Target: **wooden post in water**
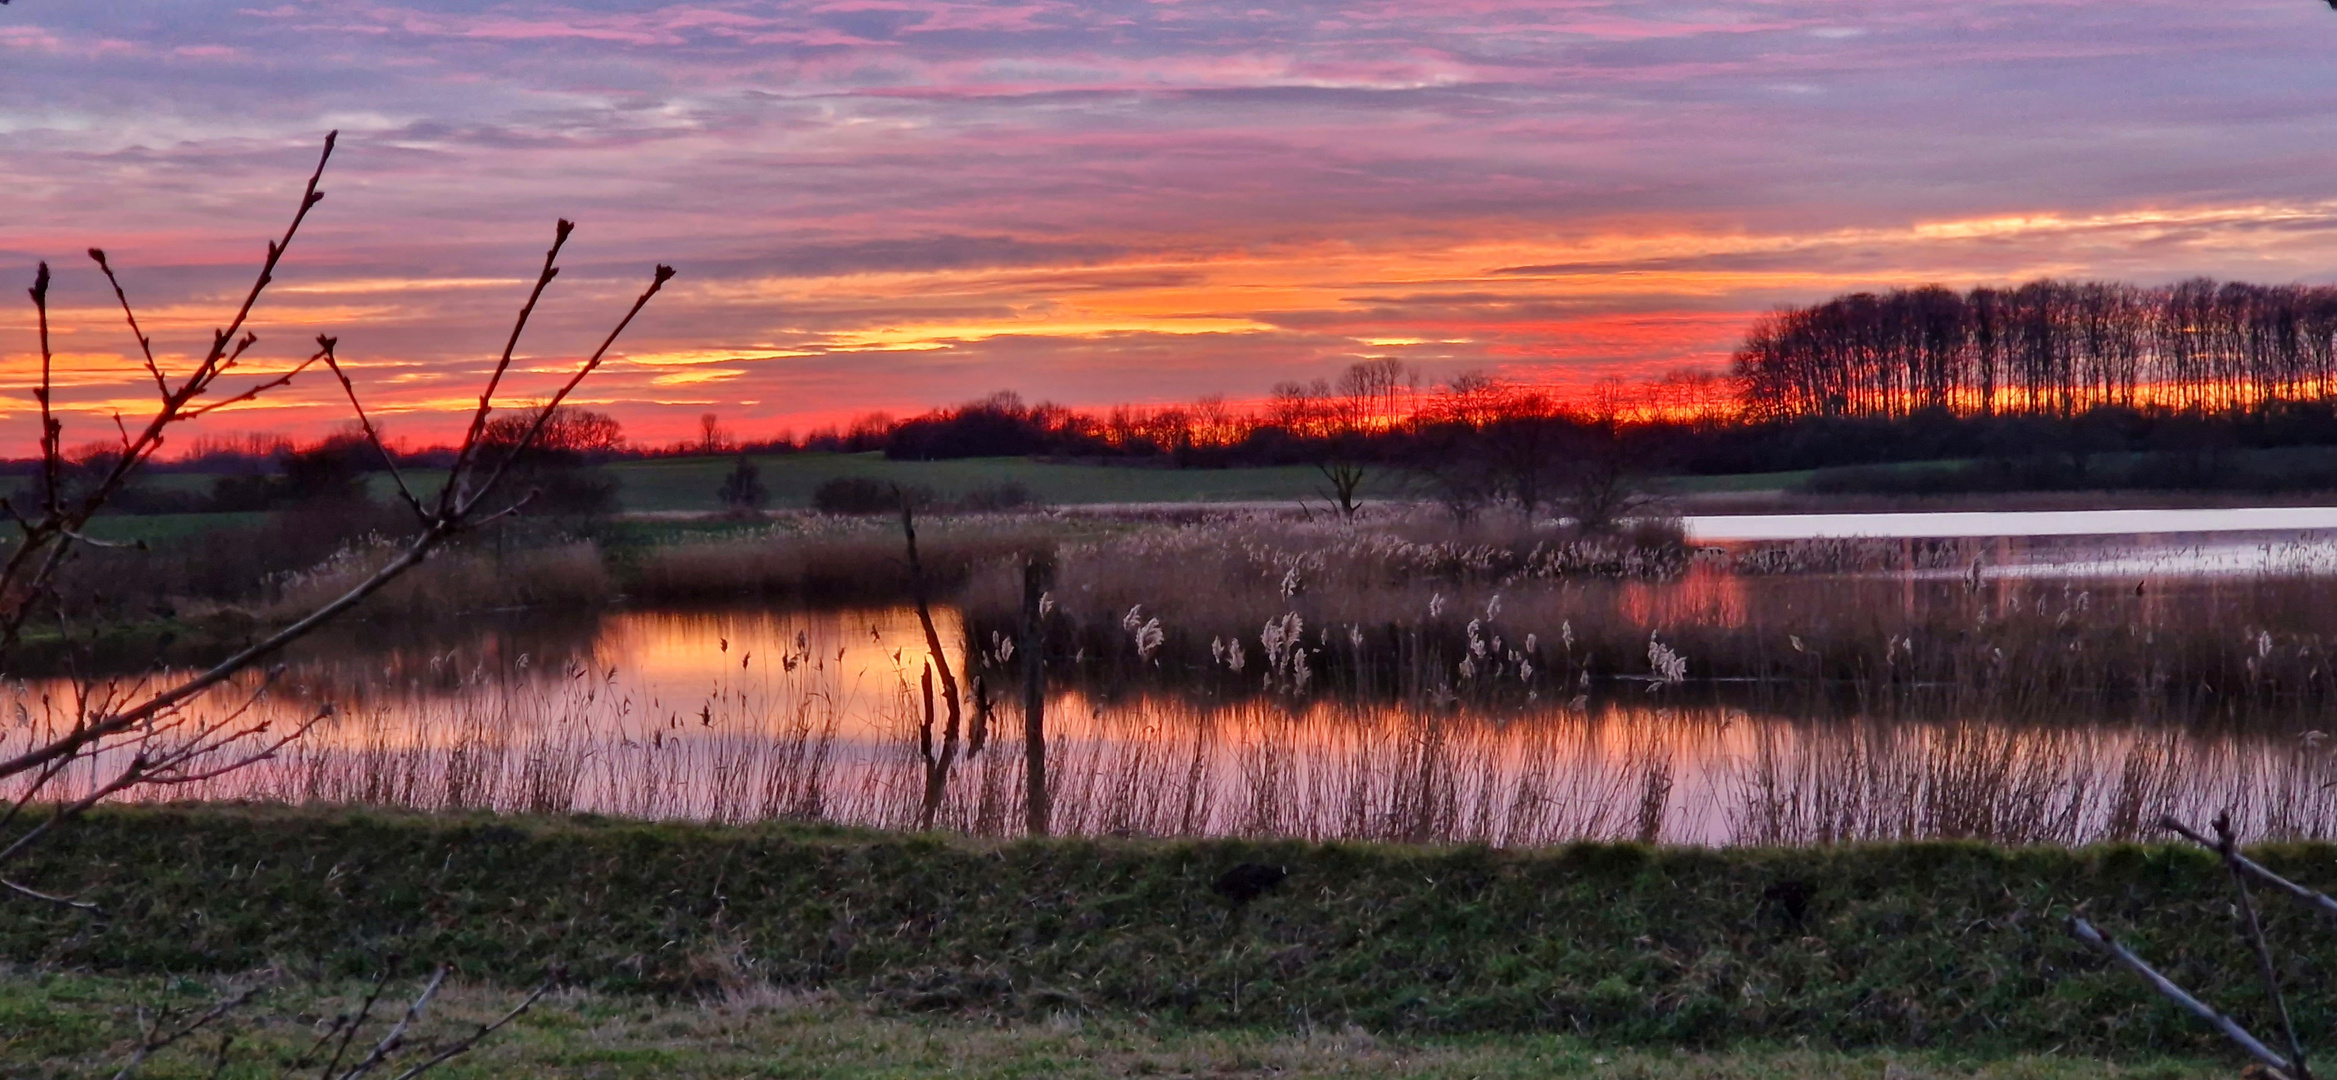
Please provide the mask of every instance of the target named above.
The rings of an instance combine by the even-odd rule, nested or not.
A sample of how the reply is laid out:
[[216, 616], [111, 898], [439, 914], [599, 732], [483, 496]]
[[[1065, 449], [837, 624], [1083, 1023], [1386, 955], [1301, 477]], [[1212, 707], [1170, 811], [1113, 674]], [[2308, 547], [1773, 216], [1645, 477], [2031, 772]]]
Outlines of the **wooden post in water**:
[[[929, 589], [918, 554], [910, 497], [898, 484], [893, 489], [900, 504], [911, 586], [918, 616], [932, 658], [924, 677], [924, 719], [921, 734], [921, 751], [926, 767], [926, 784], [919, 817], [919, 830], [930, 831], [946, 794], [948, 776], [957, 753], [961, 722], [959, 689], [949, 666], [947, 654], [930, 613]], [[934, 673], [939, 675], [948, 716], [941, 746], [937, 755], [932, 745], [933, 708], [931, 682]]]
[[1043, 599], [1054, 570], [1049, 556], [1035, 553], [1025, 567], [1020, 650], [1023, 657], [1023, 696], [1026, 755], [1026, 826], [1030, 836], [1047, 836], [1050, 830], [1050, 807], [1046, 767], [1047, 745], [1044, 721], [1045, 694], [1044, 627]]

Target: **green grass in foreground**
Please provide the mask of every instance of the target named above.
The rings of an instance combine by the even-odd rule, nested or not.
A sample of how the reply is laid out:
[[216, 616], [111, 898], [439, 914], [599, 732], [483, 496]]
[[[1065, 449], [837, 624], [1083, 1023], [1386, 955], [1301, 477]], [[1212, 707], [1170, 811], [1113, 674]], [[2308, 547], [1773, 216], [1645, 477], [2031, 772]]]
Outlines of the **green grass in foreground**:
[[[595, 992], [699, 997], [745, 980], [830, 993], [898, 1012], [992, 1014], [1035, 1021], [1065, 1010], [1219, 1030], [1357, 1026], [1412, 1037], [1563, 1032], [1610, 1046], [1716, 1048], [1804, 1040], [1816, 1047], [1926, 1047], [1993, 1056], [2052, 1051], [2124, 1057], [2220, 1055], [2214, 1036], [2064, 934], [2062, 919], [2078, 906], [2190, 987], [2247, 1017], [2265, 1005], [2234, 936], [2223, 873], [2200, 851], [2151, 846], [2013, 850], [1952, 843], [1723, 851], [1587, 844], [1539, 851], [1234, 841], [1059, 840], [1015, 843], [792, 826], [723, 827], [613, 821], [196, 807], [110, 810], [74, 825], [13, 870], [23, 880], [101, 904], [103, 919], [35, 903], [0, 903], [0, 961], [123, 974], [237, 972], [268, 966], [338, 978], [363, 974], [390, 952], [514, 988], [556, 962]], [[2302, 987], [2328, 987], [2337, 941], [2288, 905], [2266, 905], [2282, 966]], [[1287, 863], [1292, 882], [1236, 919], [1206, 888], [1210, 878], [1240, 860]], [[2309, 883], [2337, 881], [2337, 847], [2267, 847], [2259, 857]], [[1814, 888], [1806, 922], [1793, 926], [1759, 900], [1765, 886], [1789, 879]], [[2329, 1030], [2337, 1002], [2316, 989], [2293, 999], [2301, 1028]]]
[[[826, 993], [800, 993], [747, 984], [689, 1001], [567, 991], [554, 994], [471, 1053], [431, 1074], [445, 1078], [541, 1076], [686, 1080], [751, 1077], [862, 1080], [917, 1077], [1312, 1077], [1503, 1078], [1586, 1076], [1690, 1080], [1796, 1078], [2056, 1080], [2095, 1077], [2159, 1080], [2230, 1075], [2230, 1066], [2204, 1061], [2164, 1060], [2118, 1063], [2059, 1056], [1962, 1057], [1935, 1053], [1845, 1053], [1753, 1046], [1718, 1052], [1609, 1048], [1554, 1034], [1403, 1038], [1338, 1027], [1302, 1031], [1196, 1030], [1135, 1018], [1061, 1011], [1034, 1020], [977, 1015], [909, 1016], [879, 1014]], [[237, 979], [124, 979], [19, 971], [0, 974], [0, 1070], [10, 1075], [106, 1077], [137, 1043], [139, 1007], [170, 1007], [192, 1016], [251, 984]], [[233, 1020], [151, 1060], [139, 1075], [156, 1079], [211, 1076], [220, 1034], [233, 1034], [225, 1077], [274, 1077], [312, 1043], [323, 1018], [354, 1012], [369, 987], [353, 981], [326, 985], [276, 982]], [[456, 983], [443, 990], [410, 1042], [419, 1051], [451, 1041], [502, 1015], [521, 995], [506, 988]], [[392, 1014], [419, 989], [412, 981], [396, 983], [376, 1011]]]

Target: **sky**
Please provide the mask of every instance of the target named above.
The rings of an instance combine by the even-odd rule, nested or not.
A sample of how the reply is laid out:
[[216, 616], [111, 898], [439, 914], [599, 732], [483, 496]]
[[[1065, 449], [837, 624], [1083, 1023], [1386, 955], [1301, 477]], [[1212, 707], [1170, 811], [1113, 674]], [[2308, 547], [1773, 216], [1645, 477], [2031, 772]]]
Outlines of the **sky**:
[[[1081, 406], [1263, 396], [1275, 382], [1331, 377], [1358, 360], [1396, 356], [1435, 382], [1469, 370], [1572, 387], [1681, 369], [1717, 370], [1758, 313], [1855, 289], [2010, 282], [2048, 275], [2162, 282], [2202, 275], [2274, 282], [2337, 281], [2337, 16], [2320, 0], [1987, 0], [1884, 4], [1842, 0], [1432, 0], [1341, 2], [826, 0], [660, 4], [17, 0], [0, 8], [0, 280], [0, 441], [34, 437], [32, 267], [48, 260], [67, 442], [95, 439], [153, 406], [131, 339], [85, 248], [107, 249], [167, 367], [185, 367], [232, 310], [291, 211], [327, 129], [341, 132], [318, 205], [255, 313], [250, 379], [280, 370], [327, 332], [394, 439], [443, 440], [490, 368], [560, 216], [579, 223], [553, 287], [523, 342], [511, 403], [541, 395], [605, 334], [660, 261], [680, 271], [579, 395], [646, 442], [683, 437], [707, 411], [749, 439], [886, 410], [902, 415], [1000, 390]], [[179, 435], [326, 432], [348, 416], [328, 378], [314, 376]]]

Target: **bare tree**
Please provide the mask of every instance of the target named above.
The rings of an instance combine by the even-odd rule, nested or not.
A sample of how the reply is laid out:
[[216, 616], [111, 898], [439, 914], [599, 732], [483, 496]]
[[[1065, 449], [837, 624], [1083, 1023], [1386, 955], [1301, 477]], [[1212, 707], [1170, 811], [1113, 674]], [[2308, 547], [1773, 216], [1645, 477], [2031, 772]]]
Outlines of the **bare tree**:
[[1734, 368], [1747, 412], [1768, 419], [1816, 414], [1897, 417], [1928, 410], [2070, 414], [2101, 406], [2131, 407], [2144, 402], [2179, 409], [2225, 410], [2281, 401], [2328, 400], [2337, 389], [2337, 287], [2300, 285], [2268, 286], [2197, 279], [2150, 289], [2109, 282], [2033, 281], [2012, 289], [1979, 288], [1961, 295], [1937, 286], [1839, 296], [1819, 304], [1775, 312], [1756, 323], [1735, 356]]
[[1366, 468], [1359, 459], [1333, 451], [1315, 463], [1318, 471], [1323, 477], [1328, 487], [1317, 492], [1336, 510], [1343, 521], [1352, 523], [1361, 509], [1359, 492], [1367, 476]]
[[[103, 470], [69, 498], [57, 481], [68, 464], [53, 395], [47, 263], [40, 265], [29, 293], [37, 315], [41, 370], [35, 396], [40, 406], [40, 486], [33, 506], [0, 505], [18, 529], [0, 566], [0, 670], [28, 622], [44, 611], [59, 611], [58, 571], [82, 548], [96, 545], [85, 526], [160, 449], [175, 426], [277, 390], [320, 362], [337, 378], [363, 435], [386, 462], [398, 499], [410, 510], [416, 530], [394, 559], [348, 591], [204, 670], [188, 675], [84, 682], [69, 703], [0, 737], [0, 789], [12, 797], [0, 815], [0, 874], [57, 828], [109, 798], [194, 784], [244, 769], [275, 754], [334, 713], [328, 702], [286, 728], [260, 714], [257, 706], [281, 670], [268, 670], [255, 687], [238, 678], [412, 569], [453, 537], [522, 508], [530, 494], [498, 500], [498, 491], [518, 459], [540, 439], [570, 393], [599, 366], [621, 332], [674, 274], [670, 266], [657, 266], [648, 285], [600, 344], [520, 430], [507, 440], [487, 440], [495, 400], [533, 310], [558, 271], [557, 259], [574, 226], [561, 219], [539, 274], [478, 400], [443, 487], [426, 499], [407, 483], [336, 353], [336, 338], [319, 335], [316, 351], [291, 369], [224, 395], [217, 388], [259, 339], [245, 325], [311, 210], [325, 197], [318, 186], [336, 140], [330, 134], [283, 236], [268, 243], [262, 267], [240, 303], [191, 370], [171, 372], [158, 360], [115, 269], [101, 250], [88, 252], [113, 288], [155, 394], [154, 411], [135, 427], [117, 420], [118, 446]], [[0, 885], [19, 895], [86, 906], [0, 877]], [[233, 691], [229, 702], [206, 708], [213, 697]], [[70, 774], [80, 778], [69, 792], [59, 782]]]
[[717, 414], [710, 412], [700, 415], [700, 432], [697, 449], [701, 454], [712, 455], [727, 453], [736, 446], [736, 440], [720, 424]]

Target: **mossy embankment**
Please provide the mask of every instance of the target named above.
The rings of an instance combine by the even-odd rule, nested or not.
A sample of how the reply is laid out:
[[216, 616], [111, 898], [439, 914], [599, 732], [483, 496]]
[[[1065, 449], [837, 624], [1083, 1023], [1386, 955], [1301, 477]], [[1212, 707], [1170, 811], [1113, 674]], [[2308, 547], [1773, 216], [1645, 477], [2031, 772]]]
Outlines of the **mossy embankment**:
[[[2216, 1050], [2205, 1032], [2065, 937], [2061, 919], [2076, 906], [2190, 985], [2246, 1015], [2259, 1001], [2233, 934], [2222, 871], [2201, 852], [2161, 847], [2013, 850], [1943, 843], [1821, 849], [1716, 851], [1592, 845], [1537, 851], [1222, 841], [1064, 840], [1010, 843], [791, 827], [726, 828], [603, 821], [444, 817], [220, 807], [107, 810], [58, 836], [20, 876], [100, 903], [101, 918], [24, 902], [0, 904], [0, 946], [11, 961], [119, 972], [233, 971], [268, 965], [330, 977], [374, 971], [386, 953], [517, 986], [559, 962], [574, 980], [605, 991], [698, 994], [755, 982], [821, 988], [900, 1009], [1138, 1013], [1195, 1025], [1358, 1025], [1393, 1032], [1557, 1031], [1605, 1042], [1703, 1045], [1807, 1038], [1816, 1044], [2188, 1055]], [[2337, 965], [2337, 939], [2275, 904], [2272, 930], [2293, 979], [2317, 987]], [[1288, 864], [1291, 881], [1235, 918], [1206, 886], [1220, 870], [1245, 858]], [[2311, 881], [2337, 879], [2337, 847], [2270, 847], [2261, 858]], [[2295, 1001], [2300, 1028], [2325, 1031], [2337, 1015], [2320, 994]], [[1763, 892], [1785, 881], [1811, 887], [1799, 924]]]

